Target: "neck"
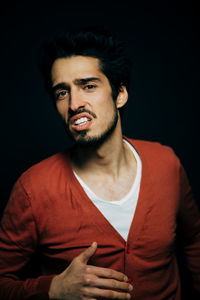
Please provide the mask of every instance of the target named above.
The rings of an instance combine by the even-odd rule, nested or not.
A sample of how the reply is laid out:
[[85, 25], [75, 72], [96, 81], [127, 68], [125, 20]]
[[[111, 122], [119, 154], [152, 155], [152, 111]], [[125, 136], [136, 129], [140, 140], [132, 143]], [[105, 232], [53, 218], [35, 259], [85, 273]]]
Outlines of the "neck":
[[121, 166], [124, 166], [124, 163], [127, 163], [127, 148], [124, 146], [120, 122], [119, 121], [113, 133], [100, 145], [96, 146], [81, 147], [80, 145], [76, 145], [73, 150], [71, 158], [72, 158], [72, 165], [75, 171], [79, 173], [82, 172], [86, 173], [88, 172], [93, 173], [91, 172], [106, 173], [112, 175], [114, 178], [119, 176]]

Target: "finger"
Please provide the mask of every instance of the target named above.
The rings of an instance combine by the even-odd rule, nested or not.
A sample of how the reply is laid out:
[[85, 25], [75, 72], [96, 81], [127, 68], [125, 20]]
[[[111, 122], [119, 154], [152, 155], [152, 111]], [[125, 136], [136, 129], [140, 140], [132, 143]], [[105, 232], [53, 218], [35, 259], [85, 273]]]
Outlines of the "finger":
[[129, 292], [133, 290], [133, 286], [127, 282], [124, 282], [113, 279], [110, 279], [100, 278], [94, 275], [90, 274], [87, 274], [89, 275], [85, 278], [85, 282], [87, 286], [91, 286], [100, 288], [104, 288], [113, 290], [124, 291]]
[[128, 282], [128, 277], [124, 274], [120, 272], [116, 271], [112, 269], [107, 268], [103, 268], [90, 265], [88, 265], [86, 269], [86, 272], [89, 274], [93, 274], [99, 277], [103, 277], [107, 278], [114, 279], [121, 281]]
[[95, 242], [93, 242], [90, 247], [89, 247], [78, 256], [78, 259], [82, 262], [86, 264], [87, 264], [88, 260], [95, 254], [97, 247], [97, 243]]
[[83, 295], [87, 297], [100, 298], [98, 297], [109, 299], [130, 299], [131, 297], [131, 295], [129, 293], [114, 291], [113, 290], [101, 289], [93, 287], [84, 287], [82, 290]]

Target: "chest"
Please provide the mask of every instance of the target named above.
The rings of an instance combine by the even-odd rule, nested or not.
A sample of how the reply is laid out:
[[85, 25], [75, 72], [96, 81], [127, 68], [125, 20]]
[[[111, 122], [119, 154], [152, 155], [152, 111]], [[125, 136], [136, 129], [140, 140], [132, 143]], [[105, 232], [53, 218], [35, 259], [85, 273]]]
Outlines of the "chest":
[[91, 173], [84, 175], [86, 174], [76, 174], [78, 175], [78, 179], [80, 183], [84, 188], [88, 189], [94, 193], [98, 198], [108, 201], [115, 201], [120, 200], [130, 191], [133, 186], [134, 185], [137, 172], [138, 172], [136, 163], [134, 162], [121, 176], [117, 176], [117, 178], [113, 178], [113, 177], [105, 173], [100, 175], [99, 174]]
[[[139, 255], [143, 259], [151, 256], [155, 257], [162, 256], [168, 256], [172, 251], [175, 238], [176, 226], [176, 216], [178, 199], [176, 190], [171, 186], [170, 187], [163, 186], [162, 193], [158, 193], [156, 184], [143, 186], [144, 182], [142, 182], [142, 186], [139, 197], [134, 217], [129, 232], [127, 243], [124, 240], [87, 197], [79, 185], [76, 189], [69, 190], [68, 194], [59, 194], [58, 192], [54, 194], [55, 200], [51, 202], [51, 207], [47, 204], [47, 210], [40, 223], [39, 232], [40, 230], [40, 238], [45, 256], [53, 257], [57, 256], [70, 262], [76, 256], [90, 245], [93, 241], [97, 241], [99, 246], [95, 258], [95, 265], [108, 266], [110, 262], [114, 259], [113, 253], [123, 252], [128, 243], [129, 247], [134, 250], [135, 255]], [[109, 257], [108, 264], [105, 261], [105, 256]], [[58, 207], [58, 200], [60, 205]]]
[[106, 176], [102, 177], [95, 177], [88, 180], [84, 181], [87, 186], [98, 198], [109, 201], [114, 201], [121, 200], [130, 190], [134, 183], [135, 179], [135, 173], [133, 173], [129, 175], [127, 174], [123, 177], [117, 180], [113, 180], [110, 178]]

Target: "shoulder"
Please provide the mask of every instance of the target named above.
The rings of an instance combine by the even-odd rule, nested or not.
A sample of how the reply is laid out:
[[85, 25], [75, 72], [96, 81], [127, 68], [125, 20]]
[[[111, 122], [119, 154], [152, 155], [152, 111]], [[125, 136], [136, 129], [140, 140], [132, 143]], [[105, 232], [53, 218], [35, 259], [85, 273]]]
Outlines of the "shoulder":
[[21, 175], [18, 180], [24, 188], [28, 191], [33, 188], [35, 189], [39, 189], [44, 188], [48, 186], [48, 188], [55, 185], [60, 178], [61, 181], [62, 177], [67, 177], [67, 173], [69, 173], [70, 169], [69, 150], [68, 150], [58, 153], [57, 153], [39, 162], [32, 166], [24, 172]]
[[145, 159], [148, 163], [152, 163], [158, 165], [164, 165], [166, 168], [166, 165], [173, 165], [177, 167], [181, 166], [180, 165], [180, 161], [178, 157], [170, 146], [161, 144], [162, 143], [149, 141], [132, 139], [128, 138], [124, 138], [129, 141], [133, 146], [136, 150], [141, 158]]
[[63, 164], [68, 164], [68, 158], [69, 156], [68, 151], [64, 151], [55, 154], [35, 164], [22, 173], [21, 178], [23, 178], [27, 176], [37, 175], [37, 176], [41, 175], [45, 175], [47, 172], [50, 173], [51, 173], [58, 170], [57, 168], [61, 169], [63, 166]]

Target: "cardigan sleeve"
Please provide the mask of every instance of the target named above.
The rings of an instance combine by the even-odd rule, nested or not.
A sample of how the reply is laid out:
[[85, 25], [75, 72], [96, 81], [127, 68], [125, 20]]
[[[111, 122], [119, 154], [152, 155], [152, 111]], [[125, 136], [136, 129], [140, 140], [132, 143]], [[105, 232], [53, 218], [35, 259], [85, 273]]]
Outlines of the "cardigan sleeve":
[[195, 201], [185, 172], [182, 166], [180, 169], [180, 195], [181, 195], [178, 219], [178, 228], [181, 235], [181, 241], [184, 248], [184, 252], [188, 269], [190, 272], [193, 280], [193, 284], [196, 291], [200, 294], [200, 214], [199, 209]]
[[36, 250], [38, 242], [38, 237], [37, 228], [35, 223], [29, 198], [19, 179], [14, 186], [9, 200], [4, 212], [1, 222], [0, 231], [0, 299], [15, 300], [34, 300], [32, 299], [42, 300], [49, 299], [48, 292], [53, 275], [47, 276], [40, 276], [36, 278], [26, 278], [23, 280], [20, 276], [24, 267], [30, 262]]

